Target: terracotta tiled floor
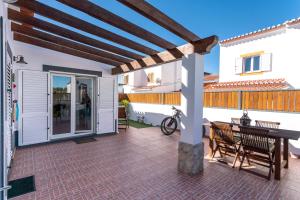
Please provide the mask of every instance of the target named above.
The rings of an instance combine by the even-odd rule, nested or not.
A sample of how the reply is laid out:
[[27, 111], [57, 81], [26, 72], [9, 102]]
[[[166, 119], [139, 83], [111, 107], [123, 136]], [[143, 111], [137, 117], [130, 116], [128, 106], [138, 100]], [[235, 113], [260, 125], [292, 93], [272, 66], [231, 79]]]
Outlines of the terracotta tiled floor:
[[96, 142], [81, 144], [76, 144], [72, 141], [36, 146], [17, 150], [10, 179], [14, 179], [32, 175], [35, 175], [36, 191], [13, 199], [18, 200], [44, 200], [53, 199], [62, 200], [67, 199], [74, 200], [115, 199], [129, 200], [134, 199], [166, 199], [170, 200], [185, 199], [289, 199], [300, 199], [300, 161], [296, 159], [291, 159], [290, 170], [283, 170], [282, 181], [267, 180], [237, 169], [233, 169], [226, 165], [205, 160], [205, 168], [202, 174], [192, 177], [177, 172], [177, 154], [178, 134], [170, 136], [163, 136], [157, 128], [138, 129], [130, 128], [127, 132], [112, 136], [98, 137]]

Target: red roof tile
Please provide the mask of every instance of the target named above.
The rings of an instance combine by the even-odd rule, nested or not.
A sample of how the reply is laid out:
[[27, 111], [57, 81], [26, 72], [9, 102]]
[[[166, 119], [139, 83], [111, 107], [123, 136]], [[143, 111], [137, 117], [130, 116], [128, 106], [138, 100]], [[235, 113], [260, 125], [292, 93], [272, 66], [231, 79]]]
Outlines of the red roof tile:
[[299, 24], [300, 22], [300, 17], [298, 18], [286, 21], [283, 23], [273, 26], [272, 26], [255, 31], [241, 35], [237, 36], [227, 39], [220, 41], [220, 44], [225, 44], [240, 40], [248, 38], [265, 33], [277, 30], [283, 28], [284, 28], [288, 25], [292, 25]]
[[285, 89], [289, 88], [289, 84], [284, 80], [286, 79], [265, 79], [261, 80], [249, 80], [245, 81], [225, 82], [213, 83], [204, 87], [205, 91], [218, 91], [223, 90], [221, 91], [228, 90], [252, 90], [256, 91], [263, 90], [274, 90]]
[[219, 76], [220, 75], [209, 74], [211, 75], [208, 75], [204, 76], [204, 83], [209, 83], [218, 82]]

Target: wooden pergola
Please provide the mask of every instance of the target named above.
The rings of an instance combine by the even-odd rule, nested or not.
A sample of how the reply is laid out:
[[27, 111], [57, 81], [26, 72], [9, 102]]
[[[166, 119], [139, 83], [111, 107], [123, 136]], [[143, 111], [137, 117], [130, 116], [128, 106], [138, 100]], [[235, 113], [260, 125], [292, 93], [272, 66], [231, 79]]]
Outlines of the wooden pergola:
[[[212, 47], [216, 44], [218, 40], [217, 36], [212, 36], [205, 38], [201, 38], [187, 29], [147, 2], [143, 0], [116, 0], [119, 2], [183, 39], [188, 43], [184, 45], [178, 46], [111, 12], [98, 5], [86, 0], [57, 0], [57, 1], [87, 14], [95, 18], [142, 39], [166, 50], [160, 52], [120, 35], [100, 27], [64, 12], [34, 0], [18, 0], [14, 5], [20, 8], [20, 12], [8, 7], [8, 18], [13, 21], [11, 27], [14, 34], [14, 40], [49, 49], [115, 66], [112, 70], [112, 74], [120, 74], [153, 66], [181, 59], [184, 55], [188, 55], [194, 53], [204, 54], [209, 53]], [[82, 34], [35, 17], [33, 13], [37, 14], [96, 36], [105, 39], [133, 50], [133, 51], [100, 41]]]

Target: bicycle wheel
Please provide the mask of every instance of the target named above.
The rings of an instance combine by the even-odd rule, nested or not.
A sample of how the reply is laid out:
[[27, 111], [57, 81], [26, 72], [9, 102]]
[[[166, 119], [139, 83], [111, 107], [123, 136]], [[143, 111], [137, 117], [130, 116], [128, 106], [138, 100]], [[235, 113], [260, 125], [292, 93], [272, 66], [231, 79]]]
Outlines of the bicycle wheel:
[[175, 118], [171, 117], [168, 117], [164, 119], [161, 124], [161, 130], [165, 135], [169, 135], [173, 134], [176, 130], [178, 125], [177, 123], [177, 120]]

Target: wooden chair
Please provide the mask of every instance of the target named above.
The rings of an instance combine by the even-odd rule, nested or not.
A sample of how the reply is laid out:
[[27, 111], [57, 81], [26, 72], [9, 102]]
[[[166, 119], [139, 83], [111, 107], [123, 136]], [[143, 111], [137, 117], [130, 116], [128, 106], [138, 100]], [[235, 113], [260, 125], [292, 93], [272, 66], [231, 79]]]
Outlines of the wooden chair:
[[[243, 149], [242, 154], [242, 160], [240, 164], [240, 170], [242, 169], [247, 170], [242, 167], [242, 166], [245, 159], [246, 158], [250, 160], [251, 162], [261, 166], [269, 168], [269, 172], [267, 177], [259, 173], [248, 170], [247, 171], [266, 178], [270, 180], [271, 174], [273, 170], [274, 160], [273, 155], [275, 150], [275, 146], [268, 136], [269, 130], [262, 128], [249, 127], [239, 126], [240, 132], [241, 141], [241, 145]], [[249, 161], [248, 162], [250, 165]]]
[[236, 137], [232, 131], [232, 127], [230, 124], [220, 123], [211, 123], [212, 130], [214, 134], [214, 138], [213, 138], [216, 144], [216, 148], [213, 151], [212, 159], [215, 155], [218, 150], [222, 159], [226, 155], [234, 157], [234, 160], [232, 166], [234, 168], [238, 157], [240, 159], [239, 154], [240, 156], [240, 141], [238, 137]]
[[240, 122], [240, 118], [231, 118], [231, 123], [236, 124], [238, 124], [239, 126]]
[[[255, 125], [258, 127], [269, 128], [278, 129], [280, 125], [280, 122], [265, 121], [261, 120], [255, 120]], [[270, 142], [275, 143], [275, 139], [270, 139]], [[273, 153], [273, 157], [275, 156]]]
[[125, 125], [125, 129], [129, 128], [129, 122], [127, 112], [125, 107], [119, 107], [118, 110], [118, 125]]
[[255, 123], [257, 127], [261, 127], [270, 128], [278, 129], [280, 125], [280, 122], [265, 121], [261, 120], [255, 120]]

